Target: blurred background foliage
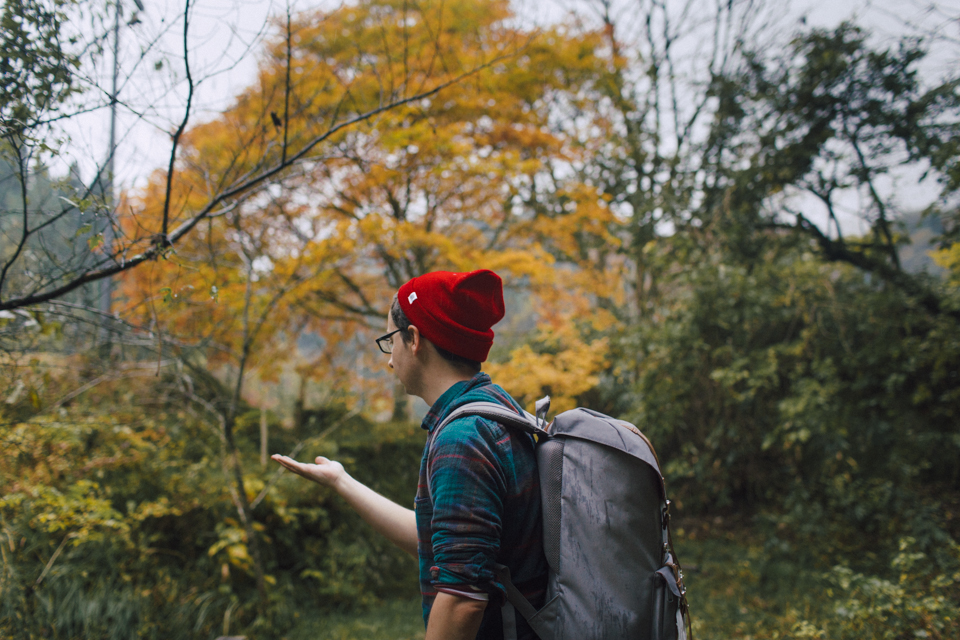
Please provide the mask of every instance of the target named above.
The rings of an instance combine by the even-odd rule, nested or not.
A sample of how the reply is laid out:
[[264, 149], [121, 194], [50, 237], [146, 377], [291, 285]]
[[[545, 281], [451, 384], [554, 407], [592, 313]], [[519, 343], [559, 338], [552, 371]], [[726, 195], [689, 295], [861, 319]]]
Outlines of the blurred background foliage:
[[[244, 532], [228, 492], [219, 435], [194, 414], [180, 410], [163, 395], [165, 380], [150, 379], [146, 385], [103, 386], [89, 400], [92, 406], [77, 407], [9, 430], [4, 441], [5, 483], [2, 502], [4, 546], [3, 605], [4, 634], [19, 637], [172, 637], [204, 637], [237, 627], [253, 625], [256, 636], [271, 628], [288, 629], [301, 614], [371, 603], [416, 589], [415, 562], [390, 550], [384, 540], [359, 534], [363, 523], [325, 490], [287, 474], [275, 479], [275, 469], [259, 467], [259, 429], [238, 433], [241, 452], [250, 454], [246, 484], [251, 498], [267, 487], [266, 498], [255, 508], [255, 530], [263, 538], [269, 595], [268, 611], [258, 618], [254, 571]], [[336, 455], [363, 480], [384, 494], [404, 504], [415, 489], [422, 440], [415, 424], [372, 425], [356, 416], [343, 425], [350, 435], [303, 449], [303, 455]], [[279, 433], [274, 449], [289, 452], [299, 437], [310, 438], [293, 430]], [[144, 403], [131, 401], [132, 392], [157, 399]]]
[[[53, 301], [0, 310], [0, 636], [13, 638], [174, 637], [418, 637], [415, 562], [372, 535], [330, 492], [278, 471], [266, 453], [336, 457], [355, 477], [402, 504], [412, 503], [424, 437], [417, 420], [425, 412], [396, 388], [371, 340], [382, 332], [390, 299], [399, 284], [427, 270], [493, 268], [505, 277], [508, 312], [486, 370], [525, 405], [549, 393], [557, 411], [582, 404], [635, 422], [656, 444], [675, 506], [677, 551], [686, 566], [696, 635], [708, 638], [956, 638], [960, 633], [960, 222], [960, 77], [922, 72], [935, 37], [882, 41], [849, 22], [830, 30], [774, 23], [769, 4], [740, 1], [702, 8], [703, 20], [671, 22], [672, 10], [659, 3], [589, 3], [550, 29], [525, 29], [506, 2], [415, 3], [365, 0], [327, 12], [309, 12], [279, 21], [255, 83], [222, 115], [185, 131], [175, 177], [158, 171], [142, 189], [119, 195], [116, 227], [134, 237], [190, 217], [276, 156], [296, 154], [340, 118], [445, 82], [455, 86], [341, 130], [263, 185], [236, 193], [161, 256], [116, 276], [109, 314], [97, 307], [95, 282]], [[3, 137], [0, 303], [50, 279], [79, 276], [106, 251], [94, 230], [62, 212], [27, 243], [11, 243], [33, 214], [42, 220], [73, 183], [21, 161], [24, 110], [44, 108], [24, 98]], [[904, 183], [933, 195], [920, 206], [896, 197]], [[689, 42], [712, 43], [691, 59]], [[54, 258], [69, 249], [71, 266]]]

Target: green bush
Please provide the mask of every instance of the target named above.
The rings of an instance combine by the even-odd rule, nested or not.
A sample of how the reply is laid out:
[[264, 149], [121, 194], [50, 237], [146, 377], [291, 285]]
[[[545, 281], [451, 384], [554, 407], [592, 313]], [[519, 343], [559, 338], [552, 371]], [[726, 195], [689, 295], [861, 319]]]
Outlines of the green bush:
[[912, 640], [919, 637], [937, 640], [960, 637], [960, 565], [957, 545], [939, 550], [942, 557], [936, 562], [917, 549], [914, 539], [901, 539], [898, 552], [882, 575], [859, 573], [842, 564], [825, 571], [812, 566], [803, 557], [782, 555], [769, 547], [760, 536], [743, 529], [716, 530], [704, 521], [696, 528], [676, 537], [677, 552], [685, 564], [687, 584], [696, 637], [705, 640], [725, 640], [729, 638], [749, 638], [753, 640], [783, 640], [801, 638], [821, 640]]
[[[246, 537], [227, 489], [216, 430], [196, 416], [173, 406], [151, 407], [125, 401], [115, 403], [107, 390], [86, 405], [69, 407], [54, 415], [42, 414], [25, 423], [8, 423], [0, 436], [0, 453], [6, 462], [0, 474], [0, 547], [3, 563], [0, 578], [0, 638], [126, 638], [211, 637], [227, 630], [252, 629], [266, 638], [294, 625], [302, 611], [329, 611], [375, 603], [381, 598], [418, 593], [415, 562], [368, 528], [329, 491], [291, 474], [283, 474], [254, 512], [268, 583], [267, 608], [259, 604]], [[321, 441], [301, 451], [300, 459], [335, 454], [351, 472], [398, 502], [412, 504], [424, 437], [417, 425], [372, 425], [356, 417], [339, 440]], [[269, 483], [278, 466], [259, 467], [259, 448], [241, 444], [246, 486], [250, 500]], [[277, 425], [278, 444], [291, 445]], [[143, 388], [137, 397], [156, 397]]]
[[960, 546], [953, 544], [941, 549], [941, 560], [937, 563], [917, 549], [917, 542], [911, 538], [900, 539], [899, 550], [891, 562], [891, 578], [859, 574], [846, 567], [836, 567], [830, 577], [839, 600], [835, 608], [836, 638], [873, 638], [877, 640], [898, 640], [904, 638], [928, 638], [936, 640], [960, 637]]
[[960, 327], [951, 317], [932, 317], [901, 294], [846, 266], [826, 264], [796, 247], [773, 243], [761, 260], [749, 265], [727, 260], [717, 253], [673, 277], [674, 293], [654, 321], [642, 321], [622, 335], [623, 370], [635, 372], [626, 412], [652, 437], [664, 462], [668, 485], [678, 504], [695, 514], [733, 512], [763, 514], [771, 535], [788, 548], [819, 548], [824, 559], [833, 549], [852, 553], [868, 539], [880, 569], [902, 535], [912, 535], [926, 552], [951, 540], [938, 513], [939, 498], [960, 493], [960, 442], [955, 429], [960, 410]]

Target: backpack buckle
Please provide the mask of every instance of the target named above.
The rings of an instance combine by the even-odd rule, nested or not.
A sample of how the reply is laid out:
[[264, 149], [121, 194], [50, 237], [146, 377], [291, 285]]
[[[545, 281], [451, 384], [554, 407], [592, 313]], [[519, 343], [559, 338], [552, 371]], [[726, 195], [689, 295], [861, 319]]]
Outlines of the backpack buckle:
[[545, 430], [547, 425], [546, 418], [550, 405], [551, 400], [550, 396], [546, 396], [535, 402], [535, 413], [537, 425], [538, 428]]

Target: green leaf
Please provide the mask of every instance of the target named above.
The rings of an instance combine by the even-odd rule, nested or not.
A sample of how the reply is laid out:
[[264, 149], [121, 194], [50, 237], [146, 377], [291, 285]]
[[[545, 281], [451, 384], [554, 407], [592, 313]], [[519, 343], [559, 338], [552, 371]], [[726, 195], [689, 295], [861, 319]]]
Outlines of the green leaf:
[[38, 411], [41, 407], [41, 403], [39, 395], [34, 387], [29, 388], [29, 396], [32, 406]]

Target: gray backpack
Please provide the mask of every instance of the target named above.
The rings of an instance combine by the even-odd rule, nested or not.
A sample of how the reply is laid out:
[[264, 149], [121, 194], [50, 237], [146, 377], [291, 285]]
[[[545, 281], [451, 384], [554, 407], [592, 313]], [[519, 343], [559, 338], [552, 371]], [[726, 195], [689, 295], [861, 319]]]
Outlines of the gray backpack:
[[581, 407], [559, 414], [549, 426], [545, 422], [550, 397], [536, 402], [536, 416], [519, 414], [499, 404], [487, 402], [468, 403], [451, 413], [436, 430], [459, 418], [476, 414], [535, 436], [543, 515], [544, 549], [549, 568], [546, 604], [537, 612], [511, 582], [507, 567], [498, 566], [498, 577], [506, 588], [508, 601], [502, 610], [505, 640], [516, 638], [514, 610], [519, 611], [542, 640], [642, 639], [661, 640], [686, 640], [687, 605], [681, 569], [674, 554], [669, 532], [669, 505], [657, 456], [649, 440], [633, 425]]

